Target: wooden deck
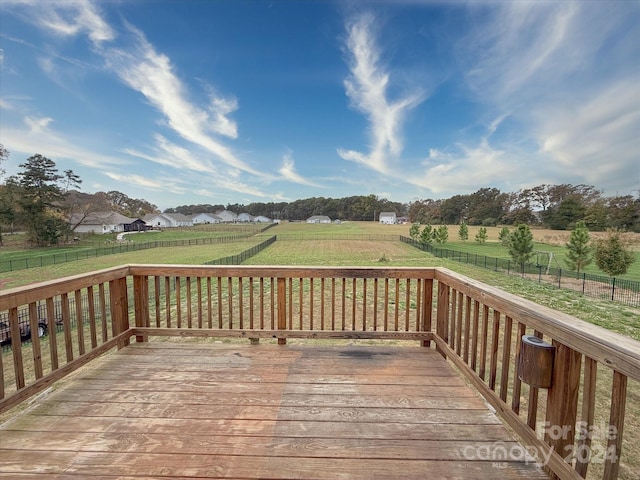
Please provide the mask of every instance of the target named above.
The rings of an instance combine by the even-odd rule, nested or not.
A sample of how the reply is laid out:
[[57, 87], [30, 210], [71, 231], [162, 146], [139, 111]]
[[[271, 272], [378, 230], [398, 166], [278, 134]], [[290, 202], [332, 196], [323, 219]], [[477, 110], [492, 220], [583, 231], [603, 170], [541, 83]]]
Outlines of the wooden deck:
[[309, 345], [184, 344], [155, 342], [132, 345], [110, 355], [96, 367], [87, 369], [62, 388], [41, 398], [32, 406], [0, 427], [0, 476], [23, 478], [200, 478], [341, 479], [444, 478], [475, 479], [546, 478], [539, 467], [519, 456], [522, 450], [484, 402], [433, 349], [415, 347], [359, 346], [322, 347]]

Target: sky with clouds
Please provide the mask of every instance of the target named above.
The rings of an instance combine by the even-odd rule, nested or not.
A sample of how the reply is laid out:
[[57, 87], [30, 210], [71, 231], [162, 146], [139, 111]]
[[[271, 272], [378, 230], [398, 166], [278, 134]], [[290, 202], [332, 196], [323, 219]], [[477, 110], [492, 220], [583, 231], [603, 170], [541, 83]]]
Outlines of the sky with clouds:
[[375, 194], [399, 202], [471, 193], [485, 186], [508, 192], [545, 183], [591, 184], [609, 195], [640, 194], [640, 5], [636, 0], [534, 2], [327, 1], [169, 0], [1, 0], [0, 5], [0, 141], [10, 152], [6, 174], [14, 174], [28, 157], [38, 152], [55, 161], [60, 171], [71, 169], [83, 179], [83, 192], [117, 190], [165, 208], [181, 205], [292, 201], [301, 198]]

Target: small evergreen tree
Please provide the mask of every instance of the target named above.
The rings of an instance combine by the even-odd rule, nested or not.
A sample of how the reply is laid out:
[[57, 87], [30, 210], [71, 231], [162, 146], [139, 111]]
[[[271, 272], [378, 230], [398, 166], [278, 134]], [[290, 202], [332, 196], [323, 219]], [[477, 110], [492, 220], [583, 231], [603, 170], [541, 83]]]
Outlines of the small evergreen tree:
[[433, 240], [434, 234], [433, 227], [429, 224], [427, 224], [423, 229], [420, 235], [420, 239], [419, 240], [421, 244], [426, 245], [431, 245]]
[[485, 227], [481, 227], [478, 231], [475, 236], [475, 241], [479, 243], [484, 244], [486, 241], [488, 237], [487, 232], [487, 228]]
[[499, 239], [503, 246], [508, 246], [510, 234], [510, 230], [507, 226], [503, 226], [499, 234]]
[[620, 236], [619, 232], [611, 231], [606, 239], [600, 240], [596, 243], [595, 254], [595, 261], [598, 268], [612, 277], [626, 273], [629, 267], [635, 260], [635, 254], [628, 247]]
[[568, 250], [565, 261], [569, 268], [576, 271], [578, 273], [585, 267], [591, 263], [592, 259], [591, 255], [592, 249], [589, 243], [590, 239], [589, 232], [584, 221], [578, 221], [575, 228], [572, 232], [566, 246]]
[[433, 236], [436, 243], [441, 244], [445, 244], [448, 240], [448, 227], [445, 225], [441, 225], [434, 231]]
[[420, 226], [421, 226], [419, 222], [416, 222], [411, 225], [409, 232], [410, 237], [414, 240], [418, 241], [420, 236]]
[[461, 223], [459, 228], [458, 235], [459, 239], [465, 242], [468, 240], [469, 232], [467, 224], [464, 222], [462, 223]]
[[533, 255], [534, 242], [533, 241], [533, 236], [528, 225], [524, 224], [520, 224], [514, 232], [510, 235], [509, 240], [508, 251], [515, 263], [519, 265], [522, 273], [524, 271], [524, 265], [530, 260]]

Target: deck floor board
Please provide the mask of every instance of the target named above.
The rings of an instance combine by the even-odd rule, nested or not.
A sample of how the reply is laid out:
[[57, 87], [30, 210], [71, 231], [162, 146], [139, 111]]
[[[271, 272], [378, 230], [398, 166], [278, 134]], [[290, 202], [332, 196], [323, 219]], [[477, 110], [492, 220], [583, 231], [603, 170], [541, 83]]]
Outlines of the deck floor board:
[[21, 478], [175, 478], [300, 479], [451, 478], [472, 479], [547, 478], [538, 466], [517, 454], [522, 451], [494, 414], [435, 351], [423, 348], [372, 346], [325, 347], [292, 345], [164, 344], [135, 344], [107, 357], [99, 366], [86, 370], [62, 388], [38, 400], [37, 404], [0, 426], [0, 475]]

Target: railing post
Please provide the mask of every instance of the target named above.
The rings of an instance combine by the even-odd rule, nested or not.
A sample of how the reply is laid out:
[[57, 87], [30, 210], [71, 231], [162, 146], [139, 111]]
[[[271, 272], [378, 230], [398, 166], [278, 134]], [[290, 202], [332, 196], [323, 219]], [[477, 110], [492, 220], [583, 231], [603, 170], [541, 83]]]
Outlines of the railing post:
[[[277, 324], [279, 330], [286, 330], [287, 326], [286, 317], [286, 278], [277, 278]], [[278, 338], [278, 345], [286, 345], [286, 338]]]
[[[129, 329], [128, 301], [127, 288], [127, 280], [126, 276], [118, 279], [109, 281], [110, 301], [111, 318], [112, 320], [114, 335], [118, 335], [123, 332]], [[118, 343], [118, 350], [129, 345], [129, 340], [128, 338]]]
[[[548, 391], [545, 431], [545, 442], [551, 446], [562, 458], [570, 461], [573, 451], [578, 401], [578, 394], [580, 385], [581, 353], [574, 350], [569, 347], [554, 340], [553, 344], [556, 349], [551, 386]], [[558, 478], [552, 474], [552, 478]]]
[[[137, 275], [133, 277], [134, 293], [134, 301], [135, 323], [136, 327], [147, 327], [150, 325], [149, 310], [149, 295], [148, 276]], [[148, 335], [138, 335], [135, 341], [139, 343], [148, 341]]]
[[[438, 283], [437, 319], [436, 334], [448, 344], [448, 328], [450, 292], [449, 286], [440, 281]], [[436, 346], [436, 350], [444, 357], [446, 358], [445, 352]]]

